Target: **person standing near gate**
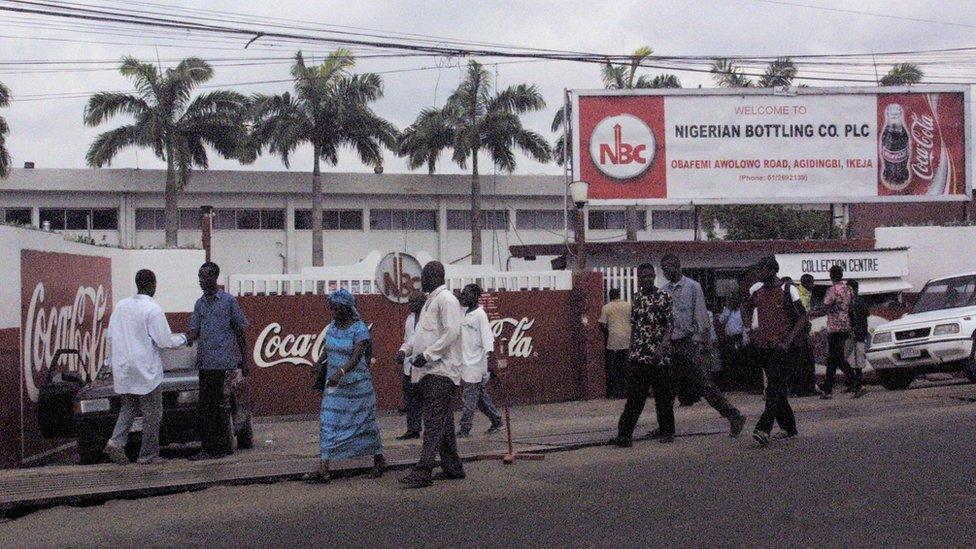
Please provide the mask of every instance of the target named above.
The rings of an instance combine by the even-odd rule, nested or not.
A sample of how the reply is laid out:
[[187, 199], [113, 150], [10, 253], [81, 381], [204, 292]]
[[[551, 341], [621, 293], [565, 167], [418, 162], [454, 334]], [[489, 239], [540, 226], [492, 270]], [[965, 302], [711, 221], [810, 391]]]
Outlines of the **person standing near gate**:
[[156, 276], [151, 270], [139, 270], [135, 278], [137, 295], [120, 300], [112, 312], [108, 329], [108, 334], [114, 391], [121, 396], [121, 409], [111, 438], [105, 448], [105, 452], [114, 463], [129, 464], [125, 451], [128, 434], [136, 417], [137, 409], [143, 415], [142, 437], [138, 463], [149, 464], [164, 461], [159, 456], [159, 432], [163, 409], [161, 384], [165, 374], [159, 349], [179, 347], [186, 344], [186, 336], [172, 334], [164, 313], [153, 297], [156, 290]]
[[[419, 385], [412, 381], [412, 357], [405, 357], [402, 362], [403, 368], [402, 388], [406, 415], [406, 432], [395, 439], [404, 440], [420, 438], [422, 423], [422, 405]], [[410, 313], [405, 321], [404, 332], [404, 346], [411, 340], [415, 332], [426, 297], [422, 292], [416, 291], [410, 293], [408, 300]]]
[[483, 290], [476, 284], [468, 284], [461, 292], [460, 302], [464, 310], [461, 333], [463, 360], [461, 375], [462, 379], [462, 410], [457, 437], [462, 438], [470, 437], [475, 409], [479, 410], [489, 418], [491, 425], [485, 434], [493, 434], [501, 429], [503, 422], [487, 392], [490, 371], [495, 371], [494, 336], [486, 312], [478, 303]]
[[236, 298], [219, 288], [217, 282], [221, 270], [214, 262], [207, 262], [200, 267], [198, 276], [203, 295], [197, 300], [191, 317], [188, 336], [189, 342], [199, 341], [196, 360], [199, 377], [198, 427], [202, 443], [200, 452], [188, 458], [193, 461], [219, 458], [233, 453], [232, 439], [233, 432], [229, 401], [225, 387], [228, 372], [239, 369], [244, 376], [248, 375], [246, 362], [247, 346], [245, 331], [248, 323]]
[[[414, 336], [401, 347], [396, 356], [397, 363], [412, 356], [412, 380], [420, 384], [423, 404], [423, 445], [420, 459], [413, 471], [398, 480], [409, 487], [416, 488], [431, 486], [433, 478], [447, 480], [464, 478], [464, 470], [458, 451], [454, 428], [453, 400], [461, 381], [462, 353], [461, 338], [462, 309], [456, 297], [445, 285], [445, 272], [443, 264], [433, 260], [424, 266], [421, 277], [422, 289], [428, 296], [419, 318]], [[432, 472], [437, 454], [440, 454], [441, 474], [433, 477]]]
[[783, 432], [775, 434], [775, 438], [789, 438], [797, 435], [795, 416], [788, 400], [789, 375], [790, 365], [787, 353], [806, 325], [808, 314], [803, 307], [796, 286], [781, 284], [777, 277], [779, 266], [774, 257], [766, 257], [760, 263], [760, 281], [751, 287], [749, 299], [743, 303], [743, 318], [751, 318], [755, 310], [759, 327], [751, 331], [750, 337], [756, 345], [755, 355], [767, 378], [765, 405], [764, 410], [756, 425], [752, 437], [764, 447], [770, 443], [770, 433], [774, 422], [778, 423]]
[[622, 300], [620, 290], [612, 287], [609, 291], [610, 302], [603, 306], [599, 320], [600, 327], [605, 339], [605, 347], [606, 397], [614, 399], [626, 397], [626, 371], [629, 359], [631, 331], [631, 314], [632, 306], [630, 302]]
[[618, 435], [608, 443], [620, 447], [631, 447], [632, 435], [650, 392], [653, 389], [658, 427], [658, 440], [663, 443], [673, 442], [674, 428], [673, 392], [668, 351], [670, 346], [673, 318], [671, 298], [655, 286], [655, 270], [652, 264], [646, 263], [637, 267], [638, 290], [634, 296], [631, 317], [631, 330], [630, 361], [628, 371], [628, 394], [626, 403], [618, 423]]
[[[703, 291], [697, 282], [683, 275], [679, 259], [673, 253], [662, 257], [661, 268], [668, 282], [662, 289], [672, 299], [674, 324], [671, 336], [671, 368], [676, 384], [684, 385], [689, 392], [702, 397], [730, 423], [730, 436], [737, 437], [744, 427], [745, 418], [726, 398], [717, 387], [701, 361], [696, 360], [700, 352], [700, 346], [711, 348], [714, 330], [710, 313], [706, 307]], [[663, 435], [659, 429], [648, 435], [653, 438]]]

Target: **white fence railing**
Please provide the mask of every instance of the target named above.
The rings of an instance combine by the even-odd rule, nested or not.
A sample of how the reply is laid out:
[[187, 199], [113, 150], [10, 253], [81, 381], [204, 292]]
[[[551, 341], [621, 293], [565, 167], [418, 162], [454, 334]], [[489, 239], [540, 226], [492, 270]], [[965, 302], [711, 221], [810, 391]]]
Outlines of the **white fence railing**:
[[604, 297], [608, 300], [610, 289], [615, 288], [619, 289], [621, 293], [621, 298], [626, 301], [630, 301], [638, 287], [637, 282], [637, 271], [636, 267], [603, 267], [595, 270], [604, 275]]
[[[379, 294], [380, 290], [372, 279], [359, 277], [324, 277], [309, 275], [258, 275], [245, 274], [228, 276], [226, 291], [234, 295], [280, 295], [327, 294], [339, 288], [345, 288], [354, 294]], [[528, 271], [499, 273], [481, 276], [452, 277], [446, 278], [446, 284], [449, 289], [460, 289], [470, 283], [477, 283], [486, 291], [566, 290], [572, 289], [572, 273], [568, 271]]]

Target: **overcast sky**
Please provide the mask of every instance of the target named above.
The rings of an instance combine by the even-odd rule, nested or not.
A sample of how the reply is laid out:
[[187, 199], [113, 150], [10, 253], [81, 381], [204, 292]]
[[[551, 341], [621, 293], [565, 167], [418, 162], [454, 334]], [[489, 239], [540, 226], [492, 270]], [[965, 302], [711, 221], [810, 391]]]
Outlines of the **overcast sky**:
[[[799, 4], [889, 14], [903, 19], [823, 10], [751, 0], [583, 1], [459, 1], [455, 2], [279, 0], [272, 2], [217, 0], [178, 2], [158, 2], [159, 14], [182, 16], [167, 6], [192, 7], [303, 21], [543, 48], [621, 54], [646, 44], [662, 55], [779, 55], [859, 53], [975, 46], [976, 2], [965, 0], [910, 1], [906, 0], [794, 0]], [[91, 129], [81, 124], [86, 97], [50, 98], [52, 94], [132, 89], [113, 67], [97, 65], [100, 70], [25, 74], [23, 67], [2, 66], [0, 80], [12, 90], [13, 104], [0, 112], [12, 127], [7, 143], [16, 167], [33, 160], [39, 168], [84, 168], [87, 146], [98, 133], [125, 123], [123, 117]], [[244, 51], [245, 40], [213, 40], [208, 44], [225, 49], [206, 49], [201, 39], [178, 41], [141, 36], [138, 30], [120, 31], [134, 36], [116, 36], [38, 28], [37, 23], [65, 24], [0, 12], [0, 61], [73, 60], [111, 60], [126, 54], [164, 62], [192, 55], [206, 58], [286, 56], [294, 53], [297, 45], [263, 46], [261, 40]], [[460, 80], [459, 59], [443, 58], [361, 59], [356, 70], [377, 72], [434, 67], [430, 70], [384, 73], [385, 97], [374, 105], [377, 112], [401, 128], [410, 124], [421, 108], [440, 104]], [[537, 84], [549, 105], [544, 111], [524, 117], [525, 125], [553, 139], [548, 127], [565, 88], [601, 88], [599, 66], [561, 62], [506, 63], [497, 65], [498, 85]], [[287, 61], [258, 66], [216, 67], [215, 85], [289, 78]], [[128, 150], [117, 158], [112, 167], [163, 168], [148, 150]], [[284, 170], [278, 158], [266, 156], [247, 168], [211, 153], [211, 169]], [[934, 68], [929, 73], [976, 78], [976, 61], [960, 59], [954, 66]], [[561, 173], [558, 167], [520, 159], [516, 174]], [[242, 93], [279, 93], [291, 89], [287, 83], [233, 86]], [[330, 171], [370, 171], [349, 152], [343, 152], [338, 167], [324, 167]], [[675, 72], [685, 87], [714, 85], [706, 73]], [[291, 170], [311, 170], [311, 149], [296, 152]], [[387, 172], [407, 172], [405, 162], [386, 152]], [[116, 1], [79, 0], [114, 8], [139, 8]], [[438, 170], [445, 173], [458, 172], [445, 154]], [[128, 44], [87, 44], [63, 40], [121, 42]], [[326, 46], [305, 46], [304, 50], [326, 51]]]

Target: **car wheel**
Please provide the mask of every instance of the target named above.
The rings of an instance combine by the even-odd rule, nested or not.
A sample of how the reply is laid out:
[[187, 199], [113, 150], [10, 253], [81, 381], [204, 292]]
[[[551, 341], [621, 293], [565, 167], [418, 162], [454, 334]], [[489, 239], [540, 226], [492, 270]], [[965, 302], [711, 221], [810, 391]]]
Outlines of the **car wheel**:
[[253, 448], [253, 435], [252, 418], [248, 417], [246, 421], [242, 424], [238, 433], [237, 434], [237, 445], [239, 449], [249, 449]]
[[908, 388], [914, 380], [916, 376], [914, 372], [910, 371], [882, 371], [877, 372], [878, 377], [881, 384], [886, 390], [904, 390]]
[[77, 440], [77, 444], [79, 456], [79, 463], [83, 465], [87, 465], [99, 463], [106, 460], [104, 453], [104, 443], [103, 441], [82, 437]]

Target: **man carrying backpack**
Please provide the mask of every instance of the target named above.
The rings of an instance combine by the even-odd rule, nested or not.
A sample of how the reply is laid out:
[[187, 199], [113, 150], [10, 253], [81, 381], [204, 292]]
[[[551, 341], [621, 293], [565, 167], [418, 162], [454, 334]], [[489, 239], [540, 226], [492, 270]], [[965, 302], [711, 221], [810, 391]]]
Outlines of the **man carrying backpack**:
[[796, 420], [788, 399], [789, 373], [790, 369], [787, 351], [799, 336], [807, 321], [807, 314], [800, 301], [799, 293], [793, 285], [781, 284], [777, 277], [779, 267], [774, 257], [768, 257], [759, 262], [760, 280], [750, 288], [749, 298], [743, 305], [743, 318], [751, 318], [754, 310], [757, 314], [758, 326], [749, 337], [756, 345], [756, 356], [767, 377], [765, 408], [752, 435], [763, 447], [770, 443], [770, 433], [775, 420], [783, 431], [774, 438], [789, 438], [797, 435]]

